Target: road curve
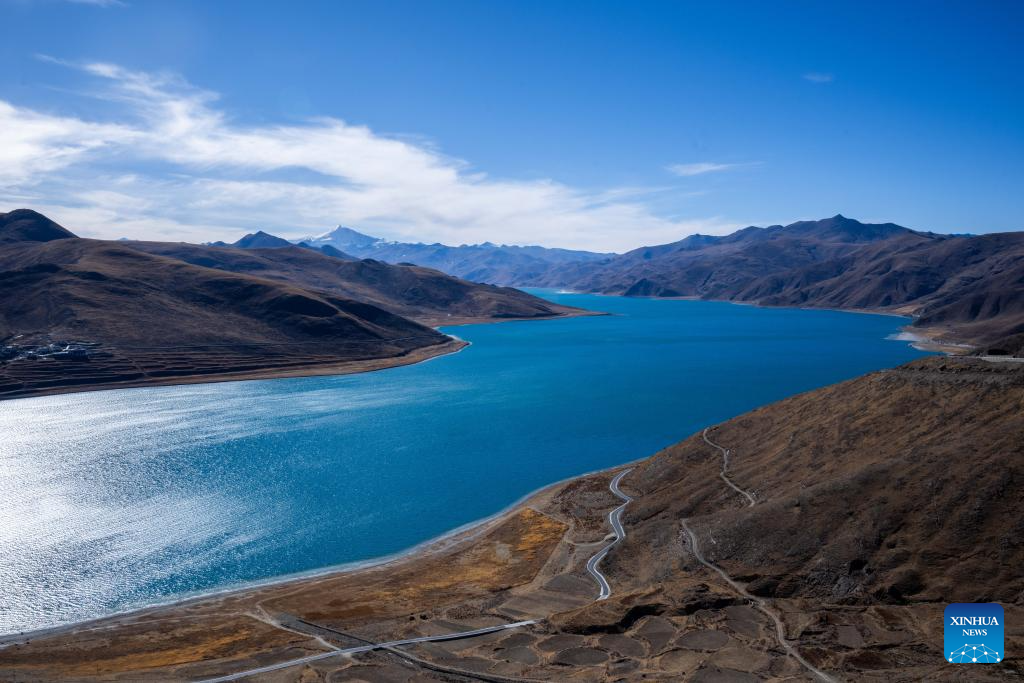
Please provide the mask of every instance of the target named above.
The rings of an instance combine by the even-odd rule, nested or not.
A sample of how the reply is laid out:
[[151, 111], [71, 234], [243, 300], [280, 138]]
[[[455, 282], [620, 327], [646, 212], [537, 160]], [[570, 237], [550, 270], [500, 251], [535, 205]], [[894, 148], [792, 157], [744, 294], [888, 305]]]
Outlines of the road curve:
[[719, 476], [732, 489], [746, 498], [751, 506], [756, 504], [755, 498], [747, 491], [739, 487], [728, 477], [729, 459], [731, 451], [711, 441], [708, 436], [709, 427], [704, 429], [703, 434], [703, 440], [709, 445], [717, 449], [721, 452], [723, 459], [723, 464]]
[[[434, 642], [467, 638], [494, 632], [536, 624], [538, 620], [527, 620], [497, 626], [435, 636], [427, 636], [380, 643], [373, 643], [347, 648], [337, 648], [324, 652], [215, 678], [203, 679], [198, 683], [223, 683], [239, 680], [250, 676], [272, 672], [291, 667], [310, 663], [337, 656], [357, 654], [370, 651], [426, 642]], [[607, 580], [598, 568], [599, 564], [613, 547], [623, 539], [626, 534], [621, 522], [621, 516], [624, 509], [633, 499], [618, 488], [622, 478], [634, 468], [629, 468], [616, 475], [609, 484], [609, 490], [625, 502], [609, 513], [608, 520], [616, 537], [588, 560], [586, 568], [599, 584], [600, 590], [597, 600], [606, 600], [611, 594], [611, 588]]]
[[[777, 640], [784, 650], [812, 674], [825, 683], [838, 683], [835, 678], [815, 667], [803, 657], [795, 647], [788, 642], [782, 620], [768, 605], [766, 601], [749, 593], [744, 586], [735, 580], [721, 567], [706, 559], [699, 547], [696, 535], [688, 524], [688, 519], [681, 519], [683, 529], [688, 537], [691, 552], [699, 563], [718, 574], [730, 587], [772, 620], [775, 626]], [[730, 487], [746, 497], [751, 507], [757, 503], [751, 494], [735, 485], [727, 476], [730, 451], [710, 440], [707, 435], [710, 428], [706, 428], [703, 433], [703, 438], [706, 443], [719, 450], [724, 458], [720, 476]]]
[[586, 567], [587, 571], [591, 574], [599, 585], [600, 591], [596, 600], [604, 600], [611, 596], [611, 588], [606, 578], [597, 567], [612, 548], [624, 538], [626, 534], [621, 522], [621, 515], [625, 508], [633, 499], [621, 491], [619, 484], [623, 477], [634, 469], [630, 468], [621, 472], [613, 478], [609, 485], [610, 491], [625, 502], [610, 512], [608, 516], [610, 525], [615, 535], [614, 539], [588, 560]]
[[370, 644], [348, 648], [337, 648], [333, 650], [228, 675], [209, 679], [204, 679], [199, 683], [222, 683], [239, 680], [247, 677], [271, 672], [299, 665], [306, 664], [341, 655], [351, 655], [380, 649], [384, 649], [425, 642], [435, 642], [461, 639], [535, 624], [538, 620], [526, 620], [497, 626], [480, 628], [467, 631], [431, 636], [425, 636], [374, 644]]

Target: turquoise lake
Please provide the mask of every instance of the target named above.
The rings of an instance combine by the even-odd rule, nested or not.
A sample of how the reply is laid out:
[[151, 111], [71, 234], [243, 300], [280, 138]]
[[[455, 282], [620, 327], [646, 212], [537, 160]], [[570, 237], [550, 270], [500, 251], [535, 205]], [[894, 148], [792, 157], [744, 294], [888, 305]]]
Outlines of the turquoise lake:
[[106, 391], [0, 402], [0, 634], [77, 621], [180, 597], [393, 554], [500, 510], [547, 483], [646, 456], [707, 426], [782, 397], [918, 358], [922, 353], [892, 338], [906, 319], [838, 312], [759, 308], [714, 302], [636, 299], [542, 292], [552, 300], [614, 314], [609, 316], [455, 327], [446, 331], [473, 343], [464, 351], [417, 365], [366, 374]]

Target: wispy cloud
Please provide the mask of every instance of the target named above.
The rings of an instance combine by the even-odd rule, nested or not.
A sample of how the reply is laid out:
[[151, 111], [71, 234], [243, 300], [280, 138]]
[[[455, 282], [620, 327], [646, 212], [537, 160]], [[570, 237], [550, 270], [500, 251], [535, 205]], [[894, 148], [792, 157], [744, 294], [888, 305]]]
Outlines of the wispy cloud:
[[580, 189], [549, 179], [496, 179], [420, 140], [387, 135], [328, 116], [290, 125], [242, 125], [219, 106], [218, 94], [194, 87], [178, 75], [137, 72], [107, 62], [75, 65], [49, 60], [79, 69], [90, 78], [85, 92], [116, 104], [116, 112], [101, 122], [66, 114], [43, 113], [0, 100], [0, 210], [26, 204], [48, 212], [74, 230], [93, 236], [193, 240], [215, 239], [262, 227], [293, 238], [345, 223], [391, 238], [451, 242], [537, 243], [607, 250], [672, 240], [694, 232], [723, 233], [737, 226], [719, 218], [674, 219], [656, 214], [639, 188]]
[[689, 177], [731, 170], [738, 168], [754, 165], [758, 162], [732, 163], [700, 162], [694, 163], [676, 164], [668, 165], [667, 170], [676, 175], [684, 177]]
[[68, 2], [76, 4], [90, 5], [100, 7], [124, 7], [128, 4], [122, 0], [65, 0]]
[[835, 78], [833, 73], [815, 72], [809, 72], [802, 75], [802, 78], [810, 82], [818, 84], [825, 84], [833, 82]]

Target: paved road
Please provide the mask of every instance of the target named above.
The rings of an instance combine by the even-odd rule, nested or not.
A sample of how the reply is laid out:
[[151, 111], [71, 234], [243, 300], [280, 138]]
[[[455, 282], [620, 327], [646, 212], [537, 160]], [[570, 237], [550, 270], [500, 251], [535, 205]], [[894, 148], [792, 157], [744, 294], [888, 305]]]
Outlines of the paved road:
[[239, 680], [247, 677], [271, 672], [299, 665], [306, 664], [341, 655], [349, 655], [381, 649], [426, 642], [435, 642], [467, 638], [535, 624], [537, 620], [527, 620], [518, 622], [454, 633], [405, 639], [374, 644], [370, 644], [348, 648], [336, 648], [332, 650], [267, 666], [201, 681], [201, 683], [220, 683]]
[[[537, 620], [526, 620], [497, 626], [435, 636], [427, 636], [380, 643], [374, 643], [346, 648], [335, 648], [328, 644], [333, 650], [224, 676], [204, 680], [199, 683], [224, 683], [300, 665], [311, 663], [336, 656], [357, 654], [370, 651], [426, 642], [435, 642], [467, 638], [538, 623]], [[611, 595], [611, 589], [607, 580], [597, 567], [613, 546], [624, 538], [626, 534], [621, 522], [621, 516], [624, 509], [633, 499], [621, 491], [619, 484], [623, 477], [633, 469], [629, 468], [616, 475], [609, 484], [609, 490], [625, 502], [607, 515], [616, 539], [605, 546], [588, 561], [586, 569], [597, 581], [600, 587], [600, 593], [596, 600], [605, 600]]]
[[720, 478], [730, 487], [741, 495], [745, 496], [751, 506], [756, 505], [756, 500], [750, 493], [736, 485], [728, 476], [730, 450], [723, 447], [715, 443], [709, 439], [708, 434], [710, 428], [706, 428], [703, 432], [703, 438], [706, 443], [717, 449], [721, 452], [723, 459], [723, 464], [720, 473]]
[[[785, 630], [782, 620], [768, 605], [766, 601], [749, 593], [744, 586], [735, 580], [721, 567], [706, 559], [701, 550], [696, 535], [689, 525], [687, 519], [682, 519], [682, 526], [688, 537], [691, 551], [698, 562], [715, 572], [732, 588], [740, 595], [748, 600], [760, 611], [771, 619], [775, 626], [777, 640], [786, 652], [816, 677], [826, 683], [837, 683], [836, 679], [815, 667], [803, 657], [795, 647], [791, 645], [785, 635]], [[751, 507], [757, 503], [751, 494], [735, 485], [727, 476], [730, 451], [710, 440], [707, 435], [710, 428], [706, 428], [703, 433], [704, 441], [720, 451], [723, 457], [723, 465], [721, 471], [721, 477], [730, 487], [746, 497]]]
[[625, 508], [633, 499], [620, 490], [619, 483], [625, 475], [631, 472], [633, 467], [619, 473], [610, 483], [609, 488], [615, 495], [622, 499], [624, 503], [610, 512], [608, 516], [609, 521], [616, 538], [589, 559], [586, 566], [587, 571], [593, 576], [599, 585], [600, 590], [597, 600], [606, 600], [611, 594], [611, 588], [606, 578], [600, 571], [598, 566], [611, 549], [625, 537], [625, 531], [621, 523], [621, 515]]

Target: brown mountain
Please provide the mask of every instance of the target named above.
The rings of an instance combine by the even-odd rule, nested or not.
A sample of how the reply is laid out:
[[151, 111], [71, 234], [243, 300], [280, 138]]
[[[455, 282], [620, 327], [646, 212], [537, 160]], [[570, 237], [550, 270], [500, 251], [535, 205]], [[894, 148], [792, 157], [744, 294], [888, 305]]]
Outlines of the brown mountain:
[[327, 374], [400, 364], [458, 348], [462, 344], [403, 315], [415, 315], [423, 321], [547, 317], [576, 313], [517, 291], [467, 283], [434, 271], [366, 262], [350, 262], [294, 246], [257, 250], [81, 239], [35, 212], [20, 210], [0, 216], [0, 366], [0, 398], [76, 388], [296, 374]]
[[640, 248], [603, 261], [573, 265], [564, 272], [553, 268], [539, 283], [571, 287], [604, 293], [636, 296], [730, 298], [758, 278], [832, 260], [851, 253], [870, 243], [889, 240], [939, 238], [939, 236], [919, 234], [892, 224], [866, 225], [839, 215], [822, 221], [803, 221], [788, 226], [748, 227], [724, 237], [693, 235], [675, 243]]
[[750, 302], [766, 305], [801, 306], [883, 311], [914, 315], [915, 325], [937, 335], [982, 345], [1024, 331], [1024, 232], [971, 236], [953, 236], [913, 231], [893, 224], [866, 224], [838, 215], [828, 219], [761, 228], [746, 228], [726, 237], [692, 236], [676, 243], [639, 249], [601, 262], [579, 263], [551, 270], [532, 284], [631, 296], [692, 297]]
[[44, 242], [60, 239], [75, 238], [74, 234], [37, 212], [25, 209], [20, 209], [5, 213], [0, 213], [0, 244], [25, 241]]
[[579, 313], [577, 309], [557, 305], [512, 288], [469, 282], [432, 269], [410, 265], [393, 265], [370, 259], [356, 260], [337, 258], [316, 250], [289, 244], [283, 247], [243, 249], [160, 242], [129, 242], [132, 248], [181, 260], [195, 265], [289, 282], [302, 286], [374, 304], [392, 312], [432, 324], [467, 320], [517, 318], [540, 318]]
[[291, 243], [284, 239], [270, 234], [260, 230], [255, 233], [251, 233], [244, 236], [235, 242], [233, 246], [241, 248], [262, 248], [285, 247], [291, 246]]
[[[711, 440], [729, 449], [728, 479], [755, 498], [754, 506], [721, 479], [722, 455], [697, 435], [645, 461], [624, 479], [624, 488], [637, 499], [623, 520], [630, 533], [607, 563], [611, 582], [629, 587], [617, 607], [591, 606], [566, 619], [567, 627], [579, 630], [610, 623], [645, 603], [662, 615], [685, 613], [700, 593], [686, 575], [711, 579], [713, 592], [736, 597], [736, 592], [696, 562], [682, 520], [692, 529], [703, 555], [782, 616], [789, 635], [810, 661], [846, 680], [940, 680], [956, 675], [942, 663], [942, 608], [949, 602], [1001, 602], [1020, 614], [1024, 579], [1018, 569], [1024, 558], [1024, 504], [1016, 490], [1024, 475], [1024, 365], [1011, 362], [993, 363], [964, 359], [930, 358], [787, 399], [735, 418], [710, 431]], [[1019, 648], [1015, 661], [996, 678], [1020, 671]]]

